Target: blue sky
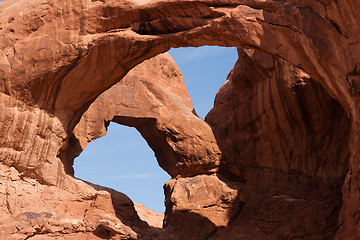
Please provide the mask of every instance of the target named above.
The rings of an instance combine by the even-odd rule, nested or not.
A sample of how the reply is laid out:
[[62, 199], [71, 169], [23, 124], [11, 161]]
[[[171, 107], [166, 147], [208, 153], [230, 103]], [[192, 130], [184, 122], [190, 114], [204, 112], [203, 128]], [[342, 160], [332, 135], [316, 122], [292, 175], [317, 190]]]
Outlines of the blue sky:
[[237, 52], [236, 48], [231, 48], [204, 46], [205, 47], [191, 48], [185, 48], [171, 49], [169, 52], [176, 62], [183, 75], [186, 86], [196, 111], [199, 116], [204, 119], [206, 115], [213, 106], [215, 96], [218, 90], [225, 81], [228, 74], [234, 65], [237, 59]]
[[[110, 124], [107, 135], [90, 143], [84, 151], [75, 161], [75, 176], [93, 183], [112, 188], [128, 195], [134, 202], [143, 204], [148, 208], [153, 209], [159, 213], [164, 211], [164, 203], [163, 184], [170, 179], [169, 175], [159, 167], [152, 151], [136, 129], [112, 123]], [[235, 48], [208, 47], [202, 47], [198, 48], [188, 48], [170, 49], [170, 53], [177, 63], [183, 75], [188, 91], [198, 115], [203, 118], [212, 107], [215, 95], [219, 88], [225, 81], [227, 76], [237, 59], [237, 53]]]

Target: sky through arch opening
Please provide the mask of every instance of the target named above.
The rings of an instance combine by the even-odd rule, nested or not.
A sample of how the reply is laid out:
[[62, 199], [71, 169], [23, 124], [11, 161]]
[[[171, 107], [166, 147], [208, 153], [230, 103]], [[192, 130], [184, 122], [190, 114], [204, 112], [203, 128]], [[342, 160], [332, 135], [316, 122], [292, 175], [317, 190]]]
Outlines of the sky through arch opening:
[[233, 47], [203, 46], [204, 47], [197, 47], [175, 48], [171, 49], [169, 53], [173, 58], [178, 66], [183, 76], [189, 94], [195, 109], [199, 117], [205, 119], [206, 114], [212, 109], [216, 93], [226, 80], [227, 76], [233, 67], [238, 58], [237, 49]]
[[146, 207], [154, 210], [159, 213], [164, 211], [164, 197], [162, 185], [171, 177], [162, 169], [158, 165], [153, 152], [147, 144], [145, 140], [135, 128], [125, 126], [115, 123], [110, 123], [107, 134], [104, 136], [90, 143], [77, 159], [74, 161], [75, 177], [89, 182], [114, 189], [127, 195], [133, 202], [142, 204]]

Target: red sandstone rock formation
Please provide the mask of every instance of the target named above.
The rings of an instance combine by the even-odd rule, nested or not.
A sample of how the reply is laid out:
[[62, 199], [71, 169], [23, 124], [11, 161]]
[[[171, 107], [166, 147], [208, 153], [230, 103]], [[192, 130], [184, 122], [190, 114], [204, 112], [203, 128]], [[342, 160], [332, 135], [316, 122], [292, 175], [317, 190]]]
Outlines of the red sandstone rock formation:
[[[360, 16], [360, 2], [356, 0], [318, 1], [299, 0], [279, 1], [266, 0], [130, 1], [106, 0], [102, 1], [6, 0], [0, 3], [0, 179], [0, 238], [5, 239], [97, 239], [101, 238], [124, 239], [247, 239], [360, 239], [358, 218], [360, 206], [359, 183], [359, 112]], [[71, 158], [67, 155], [74, 129], [84, 113], [100, 94], [119, 81], [136, 65], [173, 47], [202, 45], [234, 46], [239, 48], [239, 60], [217, 97], [215, 106], [206, 119], [212, 127], [222, 155], [218, 172], [211, 175], [217, 168], [219, 152], [215, 145], [212, 152], [188, 158], [194, 153], [184, 151], [187, 138], [175, 146], [171, 128], [183, 124], [171, 121], [166, 131], [159, 125], [151, 131], [169, 133], [168, 138], [148, 136], [148, 142], [161, 140], [163, 145], [154, 144], [153, 149], [170, 146], [171, 162], [159, 157], [159, 164], [174, 177], [167, 185], [167, 210], [164, 230], [153, 229], [139, 219], [130, 200], [119, 193], [93, 186], [71, 177]], [[213, 219], [225, 212], [231, 213], [224, 220], [226, 228]], [[218, 196], [222, 191], [230, 194], [229, 202]], [[197, 127], [203, 127], [205, 135], [212, 138], [204, 124], [199, 121]], [[201, 192], [210, 196], [206, 204], [201, 201]], [[182, 194], [187, 187], [197, 197]], [[208, 137], [198, 144], [206, 150]], [[195, 226], [201, 226], [202, 231], [193, 232]], [[162, 114], [152, 116], [161, 122]], [[216, 210], [208, 212], [209, 203]], [[188, 104], [184, 112], [192, 111]], [[185, 136], [191, 132], [178, 131]], [[210, 185], [201, 189], [209, 180]]]
[[74, 130], [74, 134], [70, 139], [70, 144], [63, 156], [63, 160], [71, 173], [72, 171], [73, 159], [79, 155], [88, 143], [106, 134], [106, 128], [110, 121], [136, 128], [142, 135], [154, 151], [160, 166], [172, 176], [192, 176], [203, 173], [215, 172], [219, 163], [221, 155], [211, 128], [201, 119], [196, 115], [181, 74], [173, 59], [167, 54], [160, 55], [144, 62], [128, 73], [124, 79], [101, 95], [90, 107]]

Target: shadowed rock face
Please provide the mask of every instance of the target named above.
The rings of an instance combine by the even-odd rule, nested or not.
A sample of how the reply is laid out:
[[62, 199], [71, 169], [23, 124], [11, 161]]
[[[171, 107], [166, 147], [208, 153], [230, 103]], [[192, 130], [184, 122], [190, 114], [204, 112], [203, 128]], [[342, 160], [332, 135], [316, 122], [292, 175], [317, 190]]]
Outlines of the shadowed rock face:
[[[221, 230], [215, 234], [213, 239], [236, 239], [237, 232], [243, 236], [250, 236], [254, 239], [267, 239], [270, 235], [272, 239], [292, 238], [297, 239], [333, 239], [338, 228], [338, 216], [342, 201], [341, 188], [348, 170], [350, 153], [349, 142], [351, 120], [339, 103], [328, 95], [323, 88], [306, 73], [285, 61], [261, 52], [249, 50], [239, 50], [239, 59], [228, 77], [228, 81], [221, 87], [215, 100], [215, 105], [205, 119], [212, 126], [223, 155], [220, 172], [234, 178], [242, 179], [244, 184], [238, 197], [244, 206], [226, 231]], [[227, 112], [225, 116], [219, 113]]]
[[[351, 120], [341, 105], [327, 94], [323, 87], [302, 70], [291, 65], [285, 61], [264, 53], [247, 49], [243, 51], [240, 48], [238, 60], [228, 77], [228, 81], [222, 86], [217, 95], [214, 107], [207, 116], [206, 120], [213, 128], [224, 156], [222, 163], [223, 169], [239, 177], [244, 173], [243, 169], [248, 167], [263, 168], [268, 168], [287, 173], [299, 173], [303, 175], [320, 177], [325, 179], [332, 178], [344, 178], [348, 168], [349, 150], [348, 143], [350, 134]], [[225, 118], [221, 113], [226, 112]]]
[[[0, 209], [1, 239], [8, 239], [81, 239], [91, 238], [134, 239], [181, 239], [194, 231], [194, 223], [202, 226], [193, 239], [279, 239], [283, 238], [330, 239], [360, 239], [358, 218], [360, 206], [359, 191], [359, 88], [360, 41], [359, 26], [360, 2], [356, 0], [318, 1], [296, 0], [284, 1], [236, 0], [162, 1], [104, 1], [6, 0], [0, 3], [0, 171]], [[80, 146], [73, 145], [77, 126], [82, 116], [99, 95], [121, 80], [135, 66], [173, 47], [198, 46], [202, 45], [234, 46], [239, 48], [239, 59], [217, 97], [214, 109], [208, 114], [207, 121], [213, 130], [191, 113], [192, 107], [182, 83], [173, 74], [167, 77], [177, 82], [178, 89], [169, 87], [166, 92], [160, 92], [163, 87], [158, 80], [148, 79], [142, 92], [156, 90], [154, 101], [160, 97], [163, 112], [154, 111], [155, 104], [142, 105], [142, 101], [134, 101], [132, 94], [125, 98], [138, 106], [139, 112], [122, 109], [105, 109], [101, 123], [89, 126], [104, 127], [103, 120], [136, 127], [155, 151], [160, 165], [174, 177], [166, 186], [167, 208], [164, 231], [152, 228], [138, 218], [130, 199], [109, 190], [102, 190], [71, 177], [71, 161], [87, 143], [83, 140], [93, 131], [85, 131], [79, 136]], [[182, 196], [188, 181], [195, 196], [217, 192], [232, 192], [229, 202], [215, 196], [208, 199], [216, 211], [209, 211], [204, 204], [190, 205], [200, 201], [200, 197]], [[148, 64], [173, 69], [173, 62], [158, 62], [161, 57]], [[214, 218], [223, 211], [232, 213], [222, 217], [227, 226], [222, 228]], [[173, 94], [179, 94], [180, 101], [169, 101]], [[136, 84], [137, 80], [130, 78], [128, 84]], [[99, 137], [104, 133], [103, 129], [93, 136]], [[193, 125], [193, 129], [184, 128], [187, 124]], [[195, 146], [201, 146], [198, 153]]]

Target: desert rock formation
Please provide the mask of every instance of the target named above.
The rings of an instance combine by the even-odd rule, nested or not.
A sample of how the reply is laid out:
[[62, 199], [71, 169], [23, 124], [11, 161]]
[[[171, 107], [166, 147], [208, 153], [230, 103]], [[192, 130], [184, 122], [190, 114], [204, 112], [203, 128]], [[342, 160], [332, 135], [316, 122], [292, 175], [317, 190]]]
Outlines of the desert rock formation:
[[[359, 239], [360, 181], [359, 118], [360, 2], [356, 0], [319, 1], [297, 0], [282, 1], [262, 0], [201, 0], [187, 1], [89, 0], [77, 1], [33, 0], [4, 0], [0, 5], [0, 179], [0, 239], [162, 239], [329, 239]], [[87, 142], [104, 134], [104, 120], [136, 127], [155, 151], [160, 166], [174, 178], [165, 184], [167, 209], [163, 229], [151, 227], [139, 218], [130, 199], [120, 193], [75, 179], [71, 175], [73, 158], [86, 146]], [[209, 125], [197, 118], [173, 62], [164, 55], [144, 62], [174, 47], [198, 46], [213, 45], [238, 47], [239, 58], [223, 87], [218, 92], [214, 108], [205, 119]], [[119, 95], [137, 106], [132, 110], [111, 97], [112, 85], [123, 81], [128, 72], [142, 62], [164, 70], [165, 80], [174, 81], [164, 92], [160, 81], [140, 75], [139, 81], [130, 75], [128, 82], [133, 87], [130, 95]], [[108, 91], [114, 106], [99, 113], [91, 104]], [[79, 128], [85, 111], [95, 109], [92, 117], [103, 120]], [[147, 104], [135, 94], [156, 92]], [[196, 226], [201, 226], [201, 231], [191, 234]], [[143, 126], [151, 126], [151, 131], [144, 130]], [[153, 111], [157, 105], [161, 111]]]
[[136, 128], [146, 140], [155, 153], [159, 165], [173, 177], [180, 176], [192, 176], [203, 173], [215, 172], [219, 164], [221, 155], [211, 128], [196, 115], [181, 74], [173, 59], [167, 54], [161, 54], [142, 63], [129, 72], [124, 79], [98, 97], [83, 116], [74, 130], [70, 139], [70, 143], [62, 160], [67, 164], [70, 174], [72, 171], [73, 159], [81, 153], [88, 143], [106, 134], [106, 128], [110, 121]]
[[[246, 183], [239, 194], [239, 200], [244, 204], [240, 214], [234, 218], [229, 231], [222, 231], [213, 238], [233, 239], [236, 234], [243, 236], [251, 235], [254, 239], [266, 239], [270, 236], [274, 239], [288, 238], [301, 239], [328, 239], [332, 239], [337, 231], [339, 210], [342, 203], [341, 189], [347, 171], [350, 151], [348, 145], [350, 133], [351, 121], [341, 105], [327, 94], [323, 87], [302, 70], [291, 65], [286, 61], [261, 52], [250, 50], [239, 50], [239, 60], [229, 75], [228, 80], [218, 92], [214, 107], [207, 116], [206, 120], [212, 125], [222, 153], [221, 172], [225, 172], [237, 177]], [[227, 112], [226, 116], [219, 117], [222, 112]]]

